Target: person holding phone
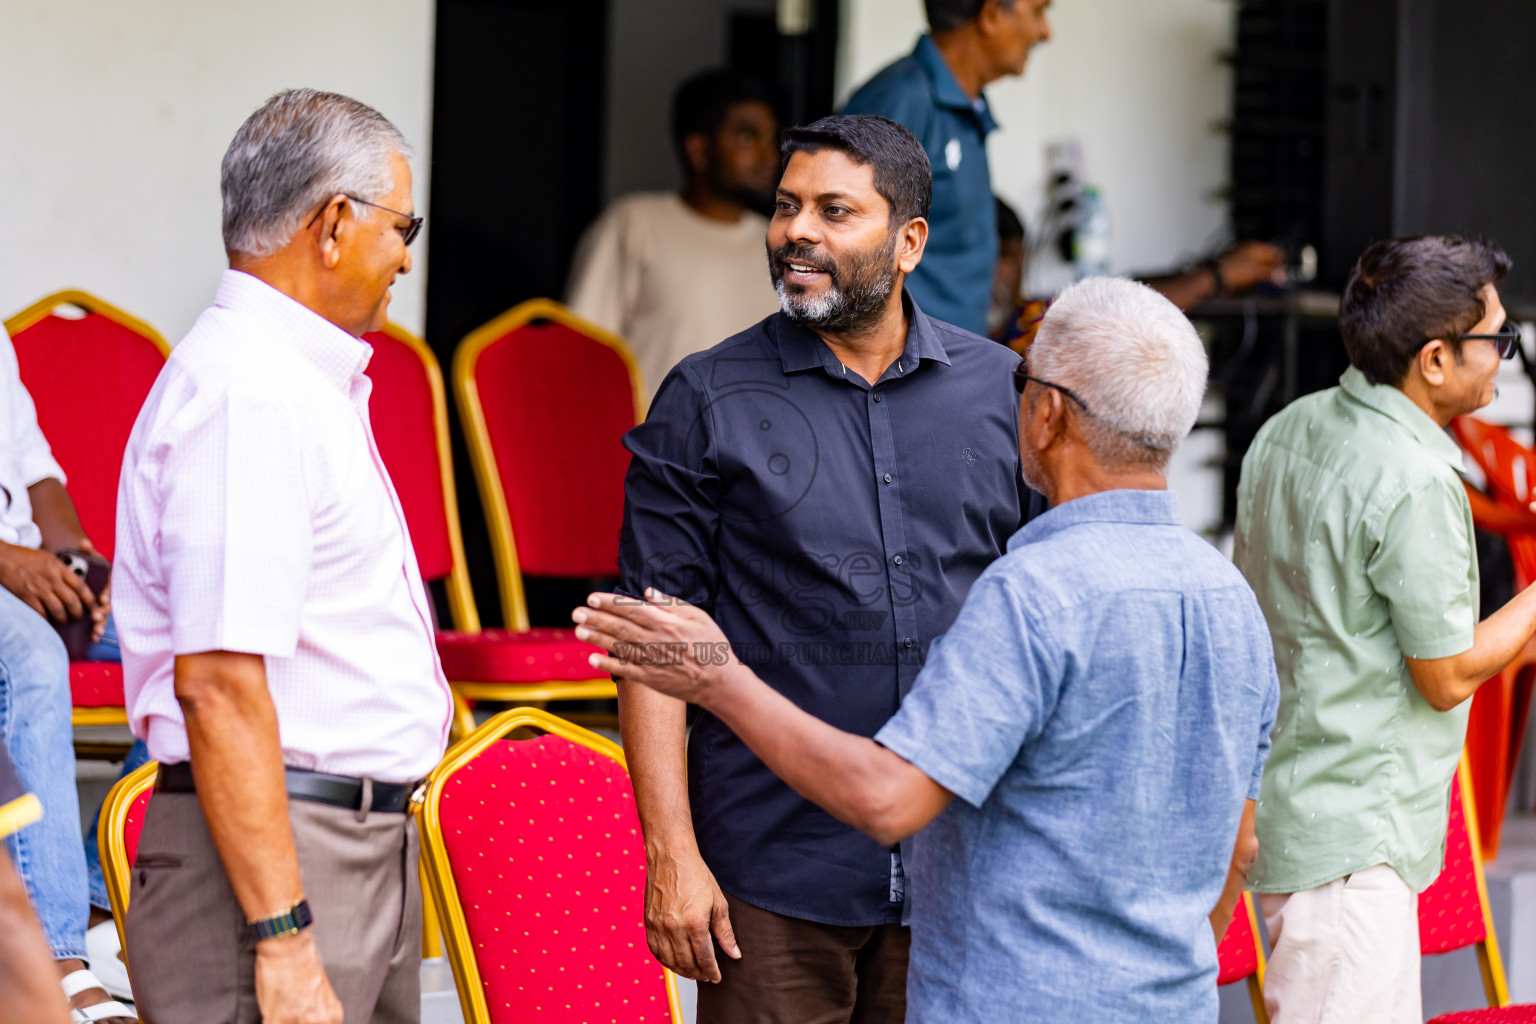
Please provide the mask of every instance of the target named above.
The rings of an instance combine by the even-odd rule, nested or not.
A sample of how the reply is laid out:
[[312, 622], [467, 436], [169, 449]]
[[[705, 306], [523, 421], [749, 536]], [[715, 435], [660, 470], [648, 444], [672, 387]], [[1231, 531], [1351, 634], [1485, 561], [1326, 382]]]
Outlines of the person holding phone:
[[57, 556], [63, 550], [95, 553], [65, 487], [65, 477], [37, 423], [34, 405], [22, 382], [10, 337], [0, 330], [0, 739], [22, 783], [42, 803], [43, 821], [6, 837], [6, 847], [37, 913], [52, 957], [74, 1008], [97, 1014], [89, 1019], [119, 1022], [137, 1019], [112, 998], [87, 968], [86, 933], [90, 909], [89, 883], [75, 779], [68, 653], [57, 628], [89, 616], [93, 639], [100, 640], [107, 628], [110, 605], [105, 589], [99, 600], [85, 581]]

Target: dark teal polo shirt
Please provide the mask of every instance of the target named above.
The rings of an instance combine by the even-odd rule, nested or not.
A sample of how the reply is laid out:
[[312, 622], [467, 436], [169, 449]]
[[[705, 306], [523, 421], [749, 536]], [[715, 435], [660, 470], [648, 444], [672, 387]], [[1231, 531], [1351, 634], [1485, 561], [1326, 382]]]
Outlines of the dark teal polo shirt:
[[932, 317], [984, 335], [997, 254], [996, 216], [985, 145], [986, 136], [997, 127], [984, 96], [974, 102], [963, 92], [930, 36], [924, 35], [912, 54], [886, 67], [851, 96], [842, 113], [880, 115], [906, 126], [924, 146], [934, 173], [929, 241], [921, 263], [905, 282], [920, 307]]

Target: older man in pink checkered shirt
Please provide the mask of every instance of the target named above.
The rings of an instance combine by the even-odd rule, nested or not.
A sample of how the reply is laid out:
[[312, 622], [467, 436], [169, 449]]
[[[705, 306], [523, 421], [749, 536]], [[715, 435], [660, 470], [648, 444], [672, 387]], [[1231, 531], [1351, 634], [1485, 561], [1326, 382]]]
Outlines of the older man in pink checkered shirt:
[[416, 1021], [419, 1015], [417, 845], [406, 809], [411, 792], [444, 750], [451, 702], [433, 645], [433, 620], [398, 499], [372, 439], [365, 368], [372, 350], [358, 338], [384, 324], [391, 283], [412, 266], [407, 247], [420, 226], [412, 211], [409, 146], [383, 115], [347, 97], [298, 89], [275, 96], [242, 125], [223, 160], [224, 240], [231, 259], [213, 303], [174, 351], [145, 405], [128, 445], [119, 491], [118, 557], [114, 579], [130, 718], [163, 768], [139, 846], [126, 931], [139, 1007], [159, 1024], [234, 1022]]

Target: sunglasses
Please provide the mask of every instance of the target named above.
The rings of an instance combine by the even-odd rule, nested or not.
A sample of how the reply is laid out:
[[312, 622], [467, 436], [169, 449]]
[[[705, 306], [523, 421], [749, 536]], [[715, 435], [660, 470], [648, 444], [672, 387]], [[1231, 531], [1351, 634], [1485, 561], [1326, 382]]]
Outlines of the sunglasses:
[[[418, 235], [424, 222], [424, 216], [413, 216], [360, 198], [349, 193], [339, 193], [350, 200], [363, 205], [373, 207], [407, 220], [410, 224], [403, 226], [396, 225], [396, 230], [400, 232], [405, 246], [409, 246]], [[327, 199], [307, 225], [306, 229], [311, 226], [317, 220], [331, 200]]]
[[1506, 360], [1513, 359], [1518, 351], [1521, 339], [1521, 332], [1518, 324], [1511, 319], [1507, 319], [1499, 331], [1494, 333], [1467, 333], [1456, 336], [1458, 341], [1473, 339], [1489, 340], [1495, 343], [1500, 358]]
[[1091, 413], [1091, 409], [1086, 401], [1071, 390], [1063, 386], [1029, 375], [1028, 359], [1022, 359], [1013, 369], [1013, 379], [1016, 389], [1022, 394], [1027, 383], [1031, 381], [1043, 386], [1057, 390], [1080, 405], [1085, 412]]

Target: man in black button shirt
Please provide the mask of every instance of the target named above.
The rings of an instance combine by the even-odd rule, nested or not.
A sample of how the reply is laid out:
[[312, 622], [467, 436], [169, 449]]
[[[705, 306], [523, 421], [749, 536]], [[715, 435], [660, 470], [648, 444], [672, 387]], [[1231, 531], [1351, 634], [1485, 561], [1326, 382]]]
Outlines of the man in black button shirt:
[[[769, 269], [783, 310], [737, 336], [679, 363], [661, 385], [646, 421], [624, 439], [631, 453], [620, 561], [622, 589], [636, 596], [649, 586], [704, 607], [718, 621], [739, 657], [799, 706], [845, 730], [871, 736], [887, 721], [914, 680], [928, 645], [951, 624], [971, 584], [1041, 500], [1022, 484], [1017, 443], [1018, 400], [1010, 378], [1017, 356], [996, 344], [924, 315], [902, 287], [925, 246], [932, 173], [922, 147], [907, 130], [881, 117], [830, 117], [785, 135], [785, 167], [767, 240]], [[904, 1015], [907, 937], [901, 924], [905, 882], [899, 853], [838, 822], [782, 784], [720, 721], [699, 714], [685, 744], [686, 710], [678, 700], [620, 682], [621, 726], [648, 848], [647, 932], [657, 959], [700, 985], [699, 1022], [900, 1021]], [[727, 957], [716, 957], [711, 931]]]

